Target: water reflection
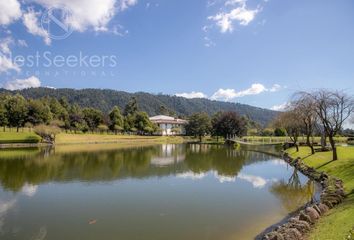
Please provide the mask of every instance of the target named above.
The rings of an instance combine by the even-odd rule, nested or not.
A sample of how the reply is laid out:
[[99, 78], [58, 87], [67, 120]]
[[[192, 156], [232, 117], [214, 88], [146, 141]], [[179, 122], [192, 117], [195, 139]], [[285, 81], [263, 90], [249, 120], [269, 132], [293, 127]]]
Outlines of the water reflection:
[[280, 199], [283, 206], [286, 210], [291, 211], [295, 209], [299, 206], [301, 206], [301, 203], [314, 201], [315, 183], [310, 180], [303, 184], [301, 183], [298, 171], [294, 168], [291, 176], [287, 183], [283, 180], [276, 182], [271, 186], [270, 190], [274, 195]]
[[[148, 147], [91, 152], [72, 152], [56, 153], [55, 148], [26, 149], [18, 150], [2, 150], [0, 153], [0, 182], [3, 188], [17, 192], [25, 189], [29, 195], [35, 190], [35, 186], [39, 184], [51, 181], [109, 181], [117, 179], [132, 178], [146, 178], [156, 176], [160, 176], [176, 175], [180, 177], [201, 178], [203, 174], [209, 171], [214, 171], [216, 176], [221, 182], [234, 181], [243, 166], [252, 163], [269, 160], [271, 157], [265, 154], [233, 149], [232, 148], [226, 149], [222, 146], [199, 145], [195, 144], [187, 145], [182, 145], [164, 144], [166, 145]], [[240, 178], [249, 181], [256, 181], [254, 186], [262, 186], [262, 181], [258, 178], [241, 175]]]
[[141, 239], [142, 234], [147, 240], [178, 239], [250, 239], [269, 225], [281, 219], [306, 201], [313, 190], [313, 185], [302, 175], [288, 167], [283, 161], [263, 153], [262, 149], [253, 151], [206, 145], [186, 144], [177, 145], [165, 144], [165, 145], [125, 149], [96, 145], [76, 147], [44, 148], [5, 150], [0, 150], [0, 239], [47, 239], [56, 240], [67, 239], [104, 240], [127, 239]]

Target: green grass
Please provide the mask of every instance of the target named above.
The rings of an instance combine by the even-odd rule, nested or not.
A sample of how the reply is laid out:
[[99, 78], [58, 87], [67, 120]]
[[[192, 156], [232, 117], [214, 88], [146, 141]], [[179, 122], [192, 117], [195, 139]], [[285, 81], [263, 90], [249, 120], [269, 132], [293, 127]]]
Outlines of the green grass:
[[[269, 136], [246, 136], [241, 139], [252, 142], [276, 143], [282, 143], [287, 141], [291, 141], [289, 137], [285, 137]], [[338, 137], [340, 136], [334, 138], [334, 140], [338, 143], [347, 143], [347, 137]], [[298, 142], [305, 142], [306, 140], [306, 138], [302, 136], [298, 138]], [[320, 137], [314, 137], [314, 142], [320, 143]]]
[[0, 144], [10, 144], [29, 143], [38, 143], [41, 139], [39, 136], [32, 132], [0, 132]]
[[324, 217], [319, 220], [314, 229], [310, 234], [308, 238], [310, 240], [323, 240], [342, 239], [346, 239], [350, 232], [354, 227], [354, 147], [338, 147], [338, 152], [339, 160], [335, 161], [332, 161], [332, 152], [318, 152], [311, 156], [309, 147], [301, 147], [299, 152], [296, 152], [295, 149], [289, 149], [288, 151], [292, 157], [301, 157], [307, 165], [311, 166], [320, 171], [326, 171], [330, 176], [335, 176], [343, 180], [346, 192], [348, 193], [348, 197], [344, 201], [344, 202], [333, 209]]

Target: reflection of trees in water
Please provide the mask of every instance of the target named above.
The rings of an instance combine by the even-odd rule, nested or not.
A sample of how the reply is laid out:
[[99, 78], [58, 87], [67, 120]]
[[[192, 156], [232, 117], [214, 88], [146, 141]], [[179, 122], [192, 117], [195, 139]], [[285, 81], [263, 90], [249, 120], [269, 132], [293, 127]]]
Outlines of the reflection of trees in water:
[[21, 150], [11, 150], [4, 154], [0, 153], [0, 181], [3, 187], [15, 191], [19, 191], [26, 184], [36, 185], [42, 183], [50, 181], [71, 181], [75, 180], [90, 181], [106, 181], [125, 178], [129, 177], [140, 178], [155, 176], [163, 176], [180, 173], [190, 170], [196, 173], [207, 172], [211, 170], [217, 171], [219, 175], [230, 176], [235, 177], [245, 164], [250, 164], [254, 162], [263, 161], [270, 159], [270, 157], [264, 154], [226, 148], [222, 146], [198, 145], [193, 144], [191, 145], [166, 145], [147, 147], [109, 150], [93, 152], [81, 152], [55, 153], [55, 148], [48, 148]]
[[294, 211], [305, 203], [312, 200], [314, 193], [315, 186], [313, 181], [309, 180], [304, 184], [302, 186], [298, 173], [298, 172], [295, 168], [293, 172], [287, 183], [283, 180], [275, 183], [271, 186], [270, 190], [282, 203], [284, 207], [287, 211]]

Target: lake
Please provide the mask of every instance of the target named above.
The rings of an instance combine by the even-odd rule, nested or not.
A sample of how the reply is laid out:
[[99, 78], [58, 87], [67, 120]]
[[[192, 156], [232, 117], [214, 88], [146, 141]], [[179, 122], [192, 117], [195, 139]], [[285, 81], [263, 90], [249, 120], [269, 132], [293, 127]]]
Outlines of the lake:
[[0, 239], [57, 240], [116, 240], [205, 239], [237, 240], [252, 239], [264, 229], [282, 219], [289, 213], [311, 199], [316, 191], [315, 185], [304, 176], [289, 166], [281, 159], [259, 152], [213, 145], [183, 144], [167, 144], [154, 146], [118, 149], [113, 145], [61, 146], [54, 148], [44, 148], [0, 150]]

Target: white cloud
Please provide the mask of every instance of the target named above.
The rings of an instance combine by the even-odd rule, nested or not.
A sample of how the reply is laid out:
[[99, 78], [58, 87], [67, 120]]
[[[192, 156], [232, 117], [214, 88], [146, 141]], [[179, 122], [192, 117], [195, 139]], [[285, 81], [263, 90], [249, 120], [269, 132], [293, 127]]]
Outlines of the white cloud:
[[47, 45], [50, 45], [51, 41], [51, 40], [47, 31], [46, 31], [39, 25], [38, 18], [39, 17], [41, 13], [40, 12], [36, 12], [31, 8], [29, 8], [27, 12], [23, 14], [23, 22], [26, 27], [28, 32], [34, 35], [36, 35], [42, 37], [43, 37], [44, 41]]
[[275, 84], [268, 90], [271, 92], [276, 92], [280, 90], [282, 88], [281, 85], [277, 84]]
[[206, 97], [208, 96], [201, 92], [197, 92], [193, 91], [189, 93], [176, 93], [175, 96], [187, 98], [191, 99], [192, 98], [208, 98]]
[[20, 4], [17, 0], [1, 0], [0, 3], [0, 25], [7, 25], [17, 20], [21, 17], [21, 13]]
[[278, 111], [284, 111], [288, 108], [289, 104], [288, 102], [285, 102], [279, 105], [275, 105], [271, 107], [271, 110]]
[[26, 79], [18, 79], [6, 82], [3, 86], [5, 89], [10, 90], [19, 90], [29, 88], [36, 88], [41, 86], [41, 82], [40, 81], [37, 77], [33, 76]]
[[260, 9], [258, 8], [252, 10], [247, 8], [246, 1], [244, 0], [229, 0], [225, 2], [225, 6], [231, 6], [233, 7], [229, 10], [222, 10], [218, 13], [216, 15], [210, 16], [209, 15], [208, 19], [214, 21], [219, 28], [222, 33], [231, 32], [234, 30], [234, 22], [238, 22], [241, 25], [245, 26], [247, 25], [254, 20], [255, 16], [260, 12]]
[[11, 54], [10, 45], [13, 44], [13, 41], [11, 37], [7, 37], [5, 38], [0, 40], [0, 53], [5, 54]]
[[[137, 4], [137, 0], [120, 0], [119, 6], [120, 5], [119, 9], [122, 11], [126, 10], [128, 8]], [[150, 7], [150, 4], [149, 5]]]
[[7, 37], [3, 39], [0, 39], [0, 73], [5, 72], [12, 70], [19, 72], [20, 70], [20, 68], [16, 65], [13, 62], [10, 57], [11, 56], [11, 52], [10, 45], [14, 44], [14, 42], [12, 38], [11, 37]]
[[249, 95], [256, 95], [261, 93], [267, 91], [267, 89], [264, 85], [257, 83], [253, 84], [252, 83], [251, 87], [242, 91], [238, 92], [234, 89], [220, 89], [211, 96], [211, 99], [214, 100], [220, 100], [229, 101], [235, 98], [239, 97], [243, 97]]
[[207, 47], [213, 47], [217, 45], [208, 37], [204, 37], [204, 42], [205, 40], [204, 46]]
[[278, 91], [282, 88], [279, 84], [275, 84], [270, 88], [266, 88], [263, 84], [257, 83], [253, 83], [250, 88], [238, 92], [234, 89], [222, 89], [222, 88], [215, 92], [211, 97], [212, 100], [230, 101], [236, 98], [242, 97], [250, 95], [257, 95], [264, 92], [274, 92]]
[[20, 68], [12, 62], [13, 61], [4, 55], [0, 54], [0, 73], [9, 71], [10, 70], [14, 70], [18, 72], [20, 71]]
[[118, 10], [119, 11], [123, 11], [136, 4], [137, 4], [137, 0], [74, 0], [34, 0], [39, 4], [47, 8], [66, 9], [70, 12], [71, 16], [63, 20], [75, 30], [81, 32], [91, 28], [95, 31], [102, 32], [108, 31], [108, 25]]
[[254, 188], [263, 188], [269, 180], [263, 178], [259, 176], [255, 176], [246, 174], [240, 174], [239, 173], [238, 178], [246, 181], [251, 183], [252, 184]]

